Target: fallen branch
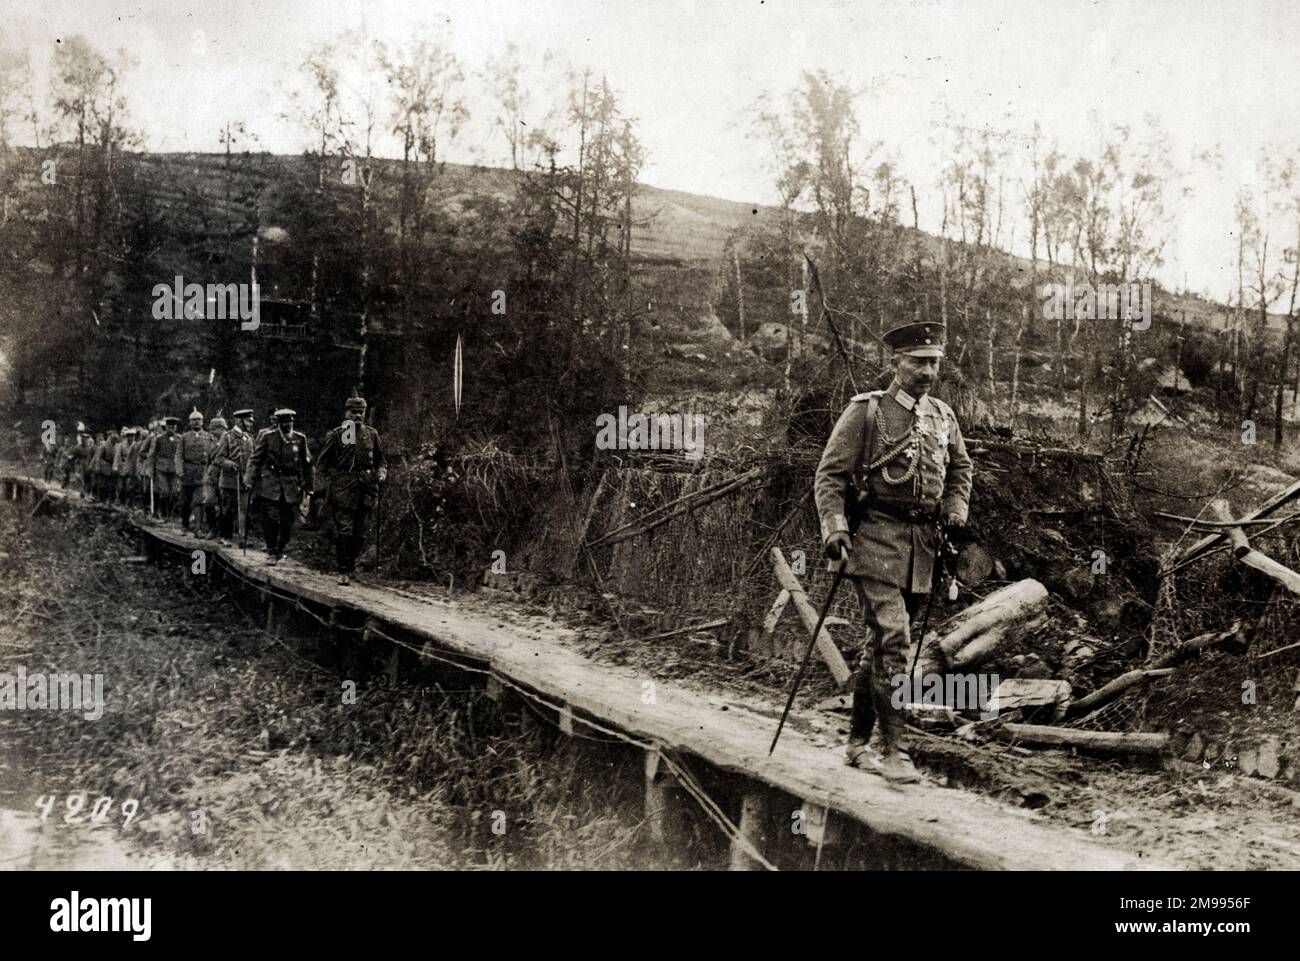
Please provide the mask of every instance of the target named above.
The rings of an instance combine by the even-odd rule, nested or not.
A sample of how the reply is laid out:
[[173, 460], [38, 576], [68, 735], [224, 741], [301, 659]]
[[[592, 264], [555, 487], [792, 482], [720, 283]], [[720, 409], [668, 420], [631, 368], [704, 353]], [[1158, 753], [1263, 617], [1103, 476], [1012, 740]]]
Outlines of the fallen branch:
[[[1174, 522], [1196, 525], [1202, 527], [1215, 529], [1216, 531], [1228, 528], [1270, 524], [1272, 522], [1270, 518], [1240, 519], [1233, 519], [1224, 521], [1190, 517], [1161, 511], [1153, 511], [1152, 516], [1157, 518]], [[1047, 512], [1034, 510], [1029, 513], [1045, 513]], [[1300, 514], [1295, 514], [1290, 517], [1300, 517]]]
[[589, 550], [599, 547], [611, 546], [622, 541], [644, 534], [678, 517], [691, 512], [760, 479], [763, 473], [763, 468], [755, 468], [738, 477], [725, 480], [706, 488], [684, 495], [669, 503], [651, 511], [639, 518], [584, 545]]
[[1210, 502], [1206, 509], [1213, 519], [1220, 524], [1226, 525], [1225, 532], [1228, 536], [1234, 556], [1240, 559], [1249, 553], [1252, 549], [1241, 526], [1233, 523], [1230, 506], [1227, 500], [1223, 498], [1216, 498]]
[[1067, 457], [1091, 462], [1104, 461], [1104, 455], [1100, 453], [1072, 448], [1049, 447], [983, 438], [970, 440], [968, 450], [971, 455], [985, 454], [992, 451], [1013, 453], [1019, 456]]
[[695, 624], [661, 633], [634, 639], [636, 643], [665, 639], [683, 634], [722, 627], [730, 623], [731, 618], [723, 618], [699, 624]]
[[1150, 668], [1130, 671], [1116, 678], [1070, 705], [1065, 714], [1065, 719], [1073, 719], [1087, 714], [1114, 700], [1130, 688], [1151, 678], [1168, 676], [1175, 672], [1173, 668]]
[[[1240, 520], [1247, 521], [1266, 517], [1278, 508], [1300, 496], [1300, 482], [1296, 482], [1245, 516]], [[1179, 562], [1189, 561], [1204, 554], [1226, 537], [1226, 533], [1210, 534], [1199, 540], [1180, 555]]]

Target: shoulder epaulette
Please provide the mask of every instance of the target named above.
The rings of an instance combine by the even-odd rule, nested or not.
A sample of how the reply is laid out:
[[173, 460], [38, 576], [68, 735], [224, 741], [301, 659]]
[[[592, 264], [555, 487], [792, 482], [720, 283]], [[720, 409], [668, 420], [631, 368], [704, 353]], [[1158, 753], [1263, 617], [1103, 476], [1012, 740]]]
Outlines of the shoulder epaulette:
[[851, 398], [851, 402], [859, 402], [868, 401], [874, 397], [879, 397], [884, 395], [885, 391], [880, 390], [859, 393]]

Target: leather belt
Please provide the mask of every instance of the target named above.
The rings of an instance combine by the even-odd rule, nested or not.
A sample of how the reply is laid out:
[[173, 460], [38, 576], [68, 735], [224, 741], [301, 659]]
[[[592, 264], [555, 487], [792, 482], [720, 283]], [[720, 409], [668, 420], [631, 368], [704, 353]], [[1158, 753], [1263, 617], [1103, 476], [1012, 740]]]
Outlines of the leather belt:
[[939, 516], [939, 509], [938, 505], [927, 507], [894, 503], [878, 500], [873, 500], [869, 507], [895, 519], [917, 524], [924, 524], [936, 522]]

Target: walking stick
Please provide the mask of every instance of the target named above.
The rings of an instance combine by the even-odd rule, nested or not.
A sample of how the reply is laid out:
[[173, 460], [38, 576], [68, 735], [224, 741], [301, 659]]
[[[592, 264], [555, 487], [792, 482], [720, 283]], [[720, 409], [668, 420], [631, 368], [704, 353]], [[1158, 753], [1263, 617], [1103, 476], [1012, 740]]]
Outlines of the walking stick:
[[846, 558], [842, 556], [838, 563], [838, 567], [810, 640], [806, 648], [796, 676], [792, 685], [769, 751], [769, 757], [773, 753], [798, 690], [804, 677], [811, 654], [837, 591], [844, 577], [845, 564]]
[[151, 518], [155, 518], [155, 504], [154, 481], [154, 477], [151, 472], [149, 479], [150, 483], [150, 512]]
[[378, 485], [375, 515], [375, 546], [376, 552], [375, 571], [377, 575], [380, 570], [380, 527], [382, 499], [384, 484], [381, 480]]
[[237, 470], [237, 512], [239, 528], [240, 545], [242, 553], [246, 556], [246, 531], [247, 509], [242, 488], [242, 470]]

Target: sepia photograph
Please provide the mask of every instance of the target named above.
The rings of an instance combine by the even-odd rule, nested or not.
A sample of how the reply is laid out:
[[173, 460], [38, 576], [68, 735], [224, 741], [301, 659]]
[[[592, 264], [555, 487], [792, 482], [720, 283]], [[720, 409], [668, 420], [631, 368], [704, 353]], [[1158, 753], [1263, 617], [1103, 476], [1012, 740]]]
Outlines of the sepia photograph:
[[[8, 0], [0, 18], [0, 871], [16, 886], [62, 876], [30, 928], [149, 941], [150, 901], [117, 897], [104, 879], [227, 874], [215, 889], [232, 898], [242, 875], [333, 872], [345, 891], [372, 872], [894, 872], [1274, 872], [1300, 869], [1300, 6], [1280, 0], [981, 0], [258, 0]], [[1087, 914], [1098, 931], [1249, 934], [1252, 900], [1242, 883], [1138, 883], [1125, 874]]]

